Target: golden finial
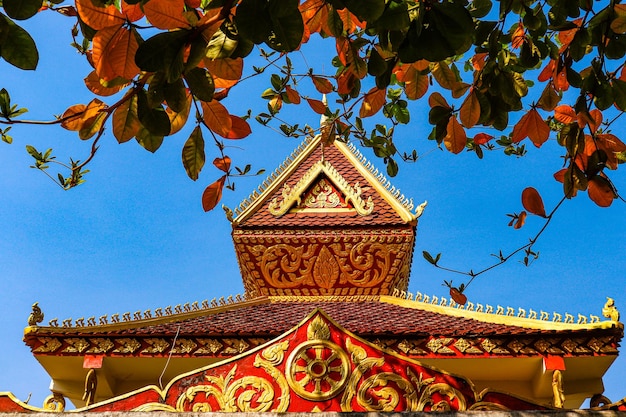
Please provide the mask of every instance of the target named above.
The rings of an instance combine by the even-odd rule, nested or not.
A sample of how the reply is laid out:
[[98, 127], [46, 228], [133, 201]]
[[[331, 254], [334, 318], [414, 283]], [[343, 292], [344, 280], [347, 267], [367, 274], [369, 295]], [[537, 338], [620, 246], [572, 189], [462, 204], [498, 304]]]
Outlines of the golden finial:
[[32, 306], [32, 311], [29, 316], [28, 319], [28, 325], [31, 326], [37, 326], [38, 324], [39, 323], [43, 321], [44, 317], [44, 315], [39, 306], [38, 307], [38, 302], [35, 302]]
[[615, 305], [614, 299], [607, 297], [607, 301], [604, 306], [602, 310], [602, 315], [605, 317], [610, 319], [615, 322], [618, 322], [620, 317], [619, 313]]

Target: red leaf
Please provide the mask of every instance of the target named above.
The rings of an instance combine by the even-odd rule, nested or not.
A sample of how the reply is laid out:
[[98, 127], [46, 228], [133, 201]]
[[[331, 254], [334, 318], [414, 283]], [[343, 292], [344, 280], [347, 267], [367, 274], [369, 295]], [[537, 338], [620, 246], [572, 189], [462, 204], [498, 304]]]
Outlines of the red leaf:
[[562, 123], [567, 124], [577, 121], [577, 116], [575, 110], [571, 106], [567, 105], [558, 105], [554, 110], [554, 116], [556, 120]]
[[326, 110], [326, 106], [322, 101], [314, 99], [307, 99], [307, 101], [310, 107], [318, 114], [324, 114]]
[[301, 103], [301, 99], [299, 93], [291, 87], [287, 85], [285, 91], [288, 99], [290, 103], [297, 104]]
[[333, 90], [333, 86], [329, 80], [328, 79], [316, 76], [311, 76], [311, 78], [317, 91], [323, 94], [327, 94], [332, 92]]
[[613, 189], [611, 185], [607, 179], [601, 176], [597, 175], [588, 181], [588, 190], [589, 198], [600, 207], [609, 207], [613, 201], [616, 197]]
[[225, 175], [207, 187], [204, 191], [202, 197], [202, 206], [205, 212], [207, 212], [215, 208], [221, 199], [222, 193], [226, 178]]
[[375, 87], [365, 94], [359, 113], [359, 118], [364, 118], [372, 116], [376, 114], [384, 105], [386, 101], [386, 89], [379, 89]]
[[227, 139], [242, 139], [246, 137], [251, 134], [251, 129], [247, 121], [240, 117], [232, 115], [230, 117], [232, 124], [231, 130], [224, 136]]
[[450, 106], [445, 99], [440, 93], [436, 92], [433, 92], [429, 97], [428, 102], [431, 108], [433, 107], [440, 106], [446, 108], [451, 108]]
[[473, 140], [475, 144], [479, 145], [483, 145], [489, 142], [490, 140], [494, 138], [494, 136], [484, 133], [480, 133], [476, 135], [475, 136]]
[[214, 166], [215, 166], [222, 171], [228, 173], [229, 170], [231, 165], [231, 158], [227, 156], [222, 157], [224, 158], [215, 158], [213, 162]]
[[544, 204], [540, 195], [536, 189], [531, 187], [525, 188], [522, 193], [522, 202], [523, 206], [527, 211], [531, 213], [539, 216], [545, 218], [547, 217], [545, 209]]
[[519, 215], [513, 227], [515, 228], [513, 229], [520, 229], [525, 224], [526, 216], [527, 218], [527, 213], [524, 211], [522, 211]]

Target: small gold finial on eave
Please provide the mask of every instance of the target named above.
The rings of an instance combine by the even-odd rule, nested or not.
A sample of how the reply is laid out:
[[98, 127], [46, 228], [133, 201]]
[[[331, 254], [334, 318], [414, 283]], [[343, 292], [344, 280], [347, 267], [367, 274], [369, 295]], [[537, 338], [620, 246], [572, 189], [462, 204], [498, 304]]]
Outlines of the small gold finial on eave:
[[620, 315], [615, 305], [614, 299], [607, 297], [607, 301], [604, 306], [602, 310], [602, 315], [607, 318], [611, 319], [612, 321], [617, 322], [619, 321]]
[[32, 311], [30, 314], [28, 318], [28, 325], [31, 326], [36, 326], [43, 321], [44, 317], [44, 315], [41, 309], [38, 305], [38, 302], [35, 302], [32, 306]]

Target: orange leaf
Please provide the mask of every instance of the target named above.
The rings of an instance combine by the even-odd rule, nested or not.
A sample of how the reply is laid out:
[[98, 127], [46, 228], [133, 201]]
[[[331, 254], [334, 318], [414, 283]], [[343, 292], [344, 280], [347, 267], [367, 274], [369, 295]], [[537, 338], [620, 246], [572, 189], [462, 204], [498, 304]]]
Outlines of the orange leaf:
[[552, 78], [554, 74], [556, 64], [556, 60], [550, 60], [548, 63], [540, 73], [537, 78], [539, 82], [544, 82]]
[[204, 191], [202, 197], [202, 206], [205, 212], [207, 212], [215, 208], [221, 199], [222, 193], [226, 178], [225, 175], [207, 187]]
[[558, 105], [554, 110], [554, 116], [556, 120], [562, 123], [567, 124], [577, 121], [577, 116], [575, 111], [572, 106], [566, 105]]
[[104, 7], [95, 6], [91, 0], [76, 0], [75, 4], [80, 17], [83, 22], [93, 29], [98, 30], [113, 26], [122, 26], [125, 22], [125, 18], [121, 12], [116, 8], [114, 4]]
[[475, 71], [479, 71], [483, 69], [486, 63], [486, 58], [487, 58], [489, 54], [485, 52], [486, 53], [479, 53], [474, 55], [471, 59], [472, 64]]
[[512, 142], [517, 143], [527, 137], [529, 137], [535, 146], [540, 147], [548, 138], [550, 130], [548, 124], [542, 119], [537, 110], [533, 108], [521, 118], [515, 126], [514, 126], [511, 138]]
[[605, 134], [600, 134], [595, 136], [597, 147], [605, 151], [607, 158], [606, 165], [611, 169], [618, 169], [618, 160], [616, 154], [626, 152], [626, 145], [619, 138], [612, 134], [607, 133]]
[[189, 23], [183, 14], [184, 8], [184, 0], [152, 0], [143, 4], [144, 12], [148, 21], [153, 25], [159, 29], [165, 30], [190, 27]]
[[318, 114], [325, 114], [326, 110], [326, 106], [322, 101], [314, 99], [307, 99], [307, 101], [310, 107]]
[[364, 118], [372, 116], [376, 114], [382, 108], [386, 101], [386, 89], [379, 89], [375, 87], [365, 94], [359, 113], [359, 117]]
[[326, 4], [323, 0], [305, 0], [299, 7], [303, 21], [310, 33], [315, 33], [319, 32], [322, 26], [322, 22], [326, 20], [328, 11]]
[[224, 137], [228, 139], [241, 139], [246, 137], [251, 134], [251, 129], [247, 121], [238, 116], [230, 115], [232, 126], [230, 132]]
[[299, 96], [298, 92], [288, 85], [287, 85], [285, 89], [287, 97], [290, 103], [297, 104], [301, 102], [300, 94]]
[[231, 158], [227, 156], [222, 157], [224, 158], [215, 158], [213, 162], [214, 166], [226, 173], [228, 173], [229, 170], [231, 165]]
[[616, 196], [612, 187], [608, 180], [600, 175], [597, 175], [588, 181], [588, 194], [590, 199], [600, 207], [609, 207], [612, 203]]
[[142, 4], [140, 3], [130, 5], [124, 1], [122, 3], [122, 12], [127, 20], [131, 22], [134, 22], [144, 17], [144, 13], [142, 9]]
[[590, 130], [591, 128], [592, 133], [595, 133], [600, 125], [602, 124], [603, 119], [603, 115], [601, 111], [597, 109], [594, 109], [589, 112], [590, 117], [591, 116], [592, 120], [589, 124]]
[[236, 84], [241, 78], [243, 70], [243, 58], [237, 58], [235, 59], [227, 58], [213, 60], [207, 59], [203, 60], [206, 68], [211, 74], [216, 88], [229, 88]]
[[522, 193], [522, 203], [524, 208], [529, 212], [538, 216], [545, 218], [547, 217], [545, 209], [544, 204], [540, 195], [536, 189], [531, 187], [525, 188]]
[[363, 57], [359, 56], [360, 48], [348, 38], [344, 37], [336, 37], [336, 48], [340, 60], [349, 72], [351, 72], [360, 79], [365, 77], [367, 74], [367, 65]]
[[66, 119], [61, 124], [62, 127], [68, 130], [77, 131], [81, 129], [82, 122], [81, 117], [87, 106], [83, 104], [77, 104], [72, 106], [71, 106], [65, 111], [61, 117], [62, 119]]
[[311, 76], [314, 85], [318, 92], [325, 94], [331, 93], [333, 90], [333, 86], [329, 80], [325, 78], [316, 76]]
[[94, 69], [84, 80], [85, 84], [90, 91], [100, 96], [109, 96], [115, 94], [119, 92], [124, 88], [129, 85], [129, 82], [121, 83], [117, 83], [111, 87], [104, 86]]
[[511, 44], [512, 48], [516, 49], [521, 47], [524, 42], [525, 38], [525, 30], [523, 25], [521, 21], [520, 21], [517, 28], [513, 34]]
[[447, 133], [443, 140], [446, 147], [451, 153], [457, 154], [461, 152], [465, 147], [467, 142], [467, 138], [465, 130], [457, 120], [456, 116], [449, 118], [447, 126]]
[[337, 78], [337, 92], [340, 94], [350, 94], [356, 83], [358, 79], [354, 73], [345, 69]]
[[405, 93], [409, 99], [414, 100], [418, 99], [425, 95], [429, 87], [429, 82], [427, 74], [422, 74], [418, 67], [417, 63], [412, 64], [404, 64], [398, 67], [394, 72], [398, 80], [405, 83], [404, 85]]
[[533, 108], [529, 113], [527, 130], [528, 136], [536, 147], [540, 147], [544, 143], [546, 142], [549, 136], [550, 130], [549, 126], [546, 122], [540, 115], [537, 110]]
[[578, 27], [576, 28], [560, 31], [558, 35], [558, 38], [561, 43], [561, 48], [560, 46], [559, 52], [565, 51], [569, 45], [573, 41], [574, 37], [578, 31], [580, 26], [582, 22], [582, 18], [578, 18], [572, 22]]
[[431, 108], [434, 107], [438, 106], [443, 107], [449, 109], [451, 109], [450, 105], [447, 102], [443, 96], [438, 92], [433, 92], [429, 97], [428, 102]]
[[137, 111], [137, 96], [133, 95], [125, 101], [118, 107], [115, 110], [112, 117], [112, 129], [115, 137], [120, 144], [128, 141], [137, 135], [141, 127], [141, 124], [138, 118]]
[[462, 123], [466, 128], [470, 128], [477, 124], [481, 114], [481, 109], [480, 104], [476, 95], [473, 90], [468, 94], [460, 109], [460, 119]]
[[92, 59], [94, 63], [96, 71], [101, 79], [106, 81], [110, 81], [118, 77], [130, 80], [139, 73], [139, 69], [135, 63], [135, 54], [138, 48], [138, 43], [133, 29], [129, 30], [124, 27], [110, 27], [98, 31], [94, 36], [93, 41], [93, 50]]
[[520, 229], [525, 224], [526, 216], [527, 218], [527, 214], [525, 211], [521, 211], [513, 227], [515, 228], [513, 229]]
[[473, 140], [475, 144], [479, 145], [483, 145], [487, 143], [492, 139], [494, 138], [494, 136], [484, 133], [480, 133], [476, 135], [475, 135]]
[[171, 127], [170, 131], [170, 135], [174, 134], [181, 130], [185, 125], [188, 119], [190, 111], [192, 100], [191, 92], [187, 91], [186, 97], [186, 101], [184, 109], [178, 113], [173, 111], [173, 110], [167, 106], [165, 110], [169, 118]]
[[107, 105], [98, 99], [93, 99], [87, 106], [80, 104], [72, 106], [66, 110], [61, 117], [62, 119], [69, 118], [69, 119], [61, 123], [61, 126], [68, 130], [79, 131], [92, 124], [106, 106]]
[[215, 100], [208, 102], [201, 101], [203, 112], [203, 119], [210, 130], [223, 137], [226, 137], [232, 129], [232, 121], [227, 109], [219, 102]]

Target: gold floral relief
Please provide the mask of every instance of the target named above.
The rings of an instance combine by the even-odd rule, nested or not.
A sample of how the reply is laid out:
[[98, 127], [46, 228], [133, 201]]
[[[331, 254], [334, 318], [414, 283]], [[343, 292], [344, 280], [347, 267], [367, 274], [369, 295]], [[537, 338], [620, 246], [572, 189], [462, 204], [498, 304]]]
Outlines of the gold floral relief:
[[[191, 386], [177, 398], [176, 411], [183, 411], [202, 412], [220, 411], [225, 412], [285, 412], [289, 405], [289, 387], [284, 376], [276, 367], [284, 360], [285, 352], [288, 347], [288, 342], [286, 341], [269, 347], [256, 356], [253, 366], [264, 370], [271, 379], [255, 375], [248, 375], [236, 378], [238, 365], [234, 365], [226, 375], [206, 376], [206, 384]], [[281, 392], [277, 397], [272, 381], [278, 386]], [[272, 405], [276, 403], [276, 399], [278, 399], [277, 405], [272, 409]]]
[[255, 268], [246, 267], [250, 271], [259, 270], [265, 282], [271, 287], [285, 289], [305, 286], [329, 289], [338, 286], [351, 286], [359, 288], [371, 288], [379, 285], [386, 279], [392, 279], [401, 271], [405, 271], [402, 267], [406, 253], [409, 253], [410, 246], [406, 243], [383, 243], [371, 241], [354, 242], [346, 240], [329, 244], [313, 243], [292, 244], [282, 243], [271, 245], [255, 245], [252, 249], [251, 263], [256, 264]]

